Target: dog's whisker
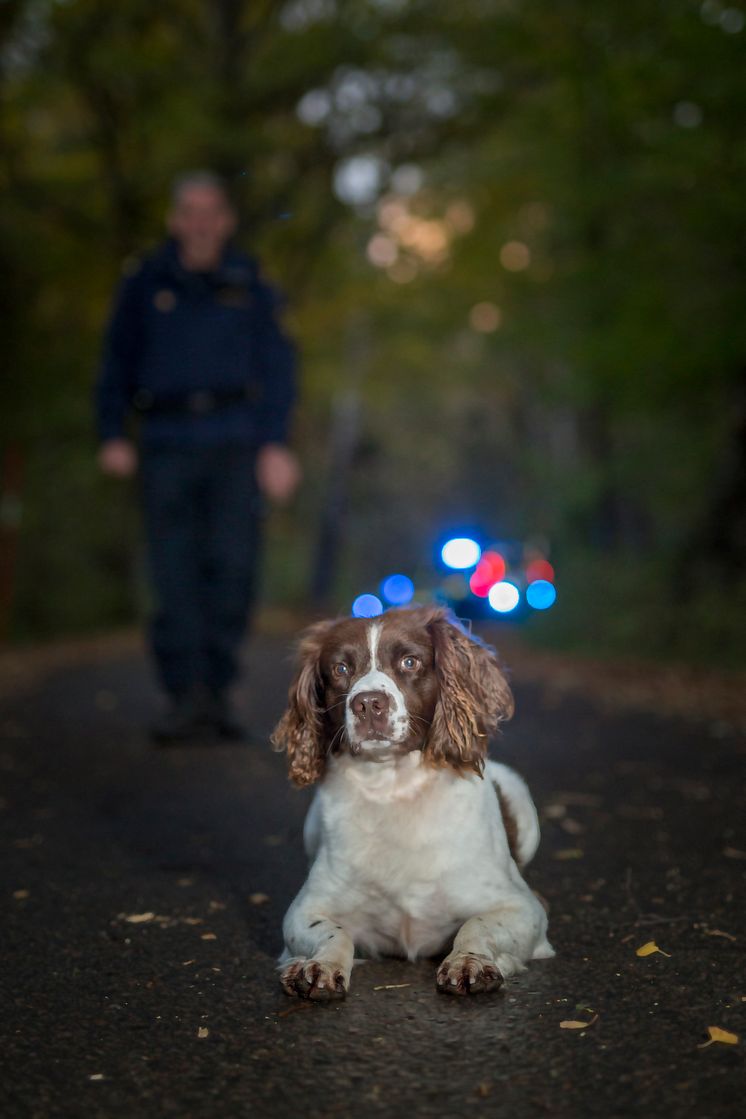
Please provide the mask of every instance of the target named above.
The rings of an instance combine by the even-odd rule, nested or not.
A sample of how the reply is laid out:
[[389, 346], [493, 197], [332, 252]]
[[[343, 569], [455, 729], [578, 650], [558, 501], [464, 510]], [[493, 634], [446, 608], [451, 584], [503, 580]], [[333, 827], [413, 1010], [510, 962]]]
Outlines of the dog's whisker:
[[329, 743], [326, 750], [327, 755], [331, 753], [339, 735], [339, 742], [341, 743], [344, 737], [346, 731], [346, 727], [343, 723], [335, 733]]
[[326, 708], [321, 711], [325, 714], [328, 713], [335, 709], [335, 708], [345, 704], [347, 700], [347, 696], [345, 696], [340, 700]]

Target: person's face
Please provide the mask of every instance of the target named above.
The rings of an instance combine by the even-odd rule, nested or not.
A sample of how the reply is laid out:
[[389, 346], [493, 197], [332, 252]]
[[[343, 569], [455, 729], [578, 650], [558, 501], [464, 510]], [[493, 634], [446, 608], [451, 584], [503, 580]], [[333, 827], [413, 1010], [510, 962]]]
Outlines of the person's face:
[[180, 193], [168, 217], [168, 229], [179, 243], [185, 262], [190, 265], [210, 264], [218, 260], [225, 244], [235, 230], [235, 215], [221, 191], [211, 186], [185, 186]]

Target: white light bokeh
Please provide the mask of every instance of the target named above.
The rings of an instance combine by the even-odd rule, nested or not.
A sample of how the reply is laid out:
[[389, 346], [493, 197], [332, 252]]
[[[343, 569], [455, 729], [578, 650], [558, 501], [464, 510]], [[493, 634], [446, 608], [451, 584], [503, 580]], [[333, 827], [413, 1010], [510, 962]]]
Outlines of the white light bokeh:
[[315, 127], [321, 125], [328, 118], [331, 108], [331, 98], [328, 92], [324, 90], [315, 89], [307, 92], [298, 103], [296, 109], [297, 116], [304, 123]]
[[488, 595], [488, 600], [492, 608], [499, 613], [508, 613], [515, 609], [520, 600], [520, 593], [517, 587], [512, 583], [508, 581], [501, 581], [490, 588]]
[[453, 569], [462, 570], [476, 565], [480, 558], [481, 552], [481, 547], [476, 541], [470, 538], [452, 538], [446, 542], [441, 551], [441, 557], [445, 565]]
[[380, 191], [385, 171], [384, 162], [374, 155], [359, 155], [343, 160], [336, 168], [333, 181], [334, 191], [339, 199], [349, 205], [360, 206], [373, 202]]

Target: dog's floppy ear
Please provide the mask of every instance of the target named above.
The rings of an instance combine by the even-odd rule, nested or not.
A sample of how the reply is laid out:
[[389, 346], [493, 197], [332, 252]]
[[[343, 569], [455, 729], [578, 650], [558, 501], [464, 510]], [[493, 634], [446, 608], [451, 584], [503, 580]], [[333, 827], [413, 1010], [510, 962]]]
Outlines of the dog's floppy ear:
[[514, 708], [512, 693], [498, 663], [494, 650], [477, 639], [471, 638], [447, 610], [436, 610], [427, 624], [434, 650], [434, 659], [439, 688], [437, 705], [424, 751], [425, 757], [435, 764], [448, 764], [458, 769], [470, 769], [482, 776], [489, 738], [501, 721], [511, 718]]
[[324, 773], [326, 757], [325, 724], [320, 659], [324, 635], [330, 626], [330, 622], [321, 622], [309, 628], [303, 636], [299, 646], [299, 668], [288, 692], [288, 708], [271, 734], [271, 742], [278, 751], [287, 750], [289, 762], [289, 776], [295, 784], [302, 786], [315, 783]]

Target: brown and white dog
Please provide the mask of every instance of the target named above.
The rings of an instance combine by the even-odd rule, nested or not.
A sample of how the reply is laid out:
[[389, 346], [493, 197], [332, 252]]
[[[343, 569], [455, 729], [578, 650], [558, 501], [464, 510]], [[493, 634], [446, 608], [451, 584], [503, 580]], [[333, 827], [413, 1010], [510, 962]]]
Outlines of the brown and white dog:
[[519, 873], [538, 848], [539, 830], [536, 811], [525, 782], [509, 768], [486, 758], [489, 734], [513, 714], [513, 697], [492, 650], [473, 638], [442, 608], [394, 609], [375, 619], [345, 619], [313, 625], [301, 641], [299, 670], [289, 692], [289, 707], [272, 735], [277, 749], [287, 749], [291, 777], [297, 785], [319, 784], [305, 824], [304, 839], [311, 862], [308, 878], [285, 916], [281, 981], [286, 993], [314, 999], [341, 998], [348, 990], [355, 951], [413, 959], [451, 949], [436, 972], [438, 990], [463, 995], [494, 989], [533, 959], [552, 957], [545, 909]]

